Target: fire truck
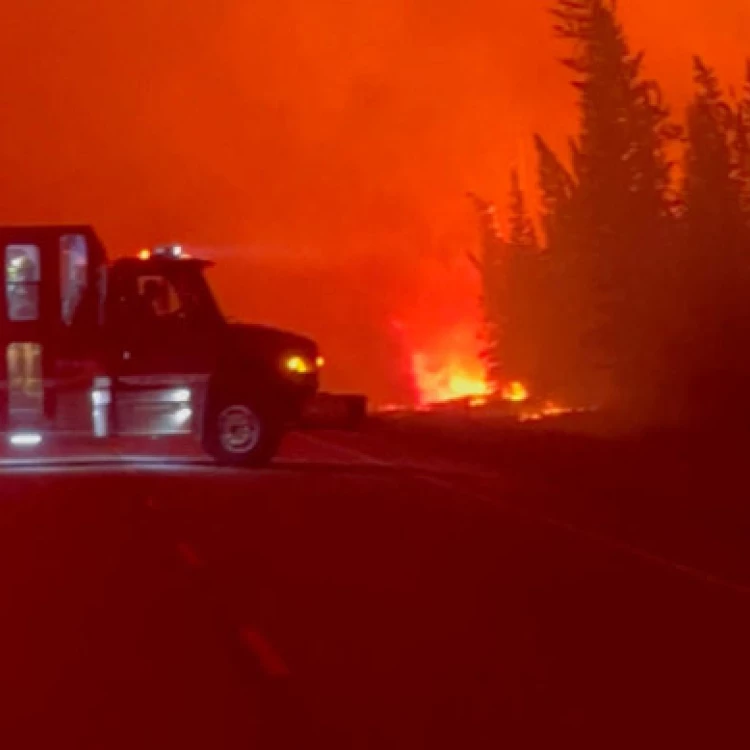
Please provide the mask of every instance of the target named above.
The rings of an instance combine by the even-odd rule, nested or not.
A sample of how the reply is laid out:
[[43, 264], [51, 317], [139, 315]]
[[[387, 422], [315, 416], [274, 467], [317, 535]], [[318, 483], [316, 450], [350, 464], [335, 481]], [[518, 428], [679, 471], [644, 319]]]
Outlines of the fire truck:
[[220, 465], [257, 466], [271, 461], [287, 428], [297, 423], [316, 392], [323, 360], [315, 342], [306, 337], [266, 326], [229, 323], [222, 315], [203, 273], [212, 263], [188, 256], [178, 245], [141, 251], [137, 256], [108, 262], [106, 251], [93, 229], [87, 226], [0, 227], [0, 249], [5, 277], [0, 293], [0, 430], [12, 450], [34, 451], [47, 442], [70, 436], [85, 436], [102, 440], [121, 437], [195, 435]]

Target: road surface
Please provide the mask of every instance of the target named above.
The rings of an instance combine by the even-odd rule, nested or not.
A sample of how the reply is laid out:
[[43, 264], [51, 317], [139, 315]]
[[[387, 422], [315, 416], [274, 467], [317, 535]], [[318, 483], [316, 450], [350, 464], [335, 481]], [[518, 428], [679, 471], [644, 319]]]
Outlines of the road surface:
[[123, 452], [102, 459], [0, 466], [0, 675], [0, 742], [6, 748], [371, 748], [680, 747], [747, 748], [750, 730], [746, 717], [750, 687], [750, 580], [728, 576], [565, 519], [545, 515], [528, 499], [541, 490], [530, 476], [527, 484], [437, 456], [352, 434], [291, 435], [275, 467], [255, 472], [220, 470], [196, 456], [163, 458], [156, 447], [139, 457]]

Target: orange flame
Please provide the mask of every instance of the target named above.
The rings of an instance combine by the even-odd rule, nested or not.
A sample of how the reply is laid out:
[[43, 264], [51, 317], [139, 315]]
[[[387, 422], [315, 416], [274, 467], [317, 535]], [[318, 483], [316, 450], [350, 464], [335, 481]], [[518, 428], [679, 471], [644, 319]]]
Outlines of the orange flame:
[[502, 397], [504, 400], [516, 403], [521, 403], [527, 401], [529, 398], [529, 394], [528, 390], [524, 384], [518, 381], [514, 381], [505, 386], [502, 391]]
[[479, 358], [463, 357], [456, 354], [450, 354], [437, 361], [423, 353], [415, 353], [412, 357], [412, 366], [420, 403], [424, 404], [441, 402], [464, 398], [478, 400], [491, 395], [492, 390], [487, 382], [484, 368]]

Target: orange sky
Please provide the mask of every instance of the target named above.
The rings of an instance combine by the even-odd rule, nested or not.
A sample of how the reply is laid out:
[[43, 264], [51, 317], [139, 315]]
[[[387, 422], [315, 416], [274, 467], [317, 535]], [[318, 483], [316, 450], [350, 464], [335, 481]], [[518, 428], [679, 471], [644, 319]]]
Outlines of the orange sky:
[[[534, 181], [527, 135], [539, 129], [559, 145], [574, 126], [572, 94], [555, 59], [562, 51], [551, 39], [546, 0], [357, 0], [106, 0], [4, 0], [0, 33], [0, 160], [2, 221], [91, 221], [117, 253], [173, 238], [208, 249], [223, 261], [215, 273], [218, 287], [231, 313], [300, 328], [319, 337], [330, 356], [330, 387], [366, 389], [379, 398], [403, 398], [403, 349], [436, 349], [436, 330], [454, 326], [470, 338], [475, 314], [471, 273], [463, 258], [474, 241], [473, 218], [463, 197], [468, 188], [502, 199], [510, 166], [520, 166], [528, 184]], [[635, 46], [647, 46], [649, 71], [663, 80], [671, 101], [679, 108], [690, 91], [689, 56], [699, 50], [728, 77], [739, 80], [750, 45], [750, 5], [743, 0], [683, 0], [676, 12], [673, 0], [620, 0]]]

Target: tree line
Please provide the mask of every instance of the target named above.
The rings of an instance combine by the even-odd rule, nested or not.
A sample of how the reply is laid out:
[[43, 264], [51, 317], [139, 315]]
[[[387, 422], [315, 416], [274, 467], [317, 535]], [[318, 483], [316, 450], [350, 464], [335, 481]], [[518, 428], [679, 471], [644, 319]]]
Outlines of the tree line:
[[631, 409], [714, 414], [740, 410], [750, 381], [750, 63], [743, 92], [725, 92], [715, 73], [700, 57], [693, 60], [695, 90], [684, 124], [676, 123], [664, 99], [661, 86], [643, 74], [643, 54], [632, 51], [613, 0], [558, 0], [553, 8], [554, 30], [571, 51], [564, 61], [578, 96], [579, 128], [564, 159], [539, 135], [535, 136], [541, 211], [538, 233], [515, 171], [511, 176], [506, 231], [500, 231], [492, 204], [473, 195], [481, 226], [481, 253], [474, 259], [481, 277], [486, 325], [486, 363], [490, 379], [497, 385], [520, 379], [536, 394], [577, 405], [607, 405]]

